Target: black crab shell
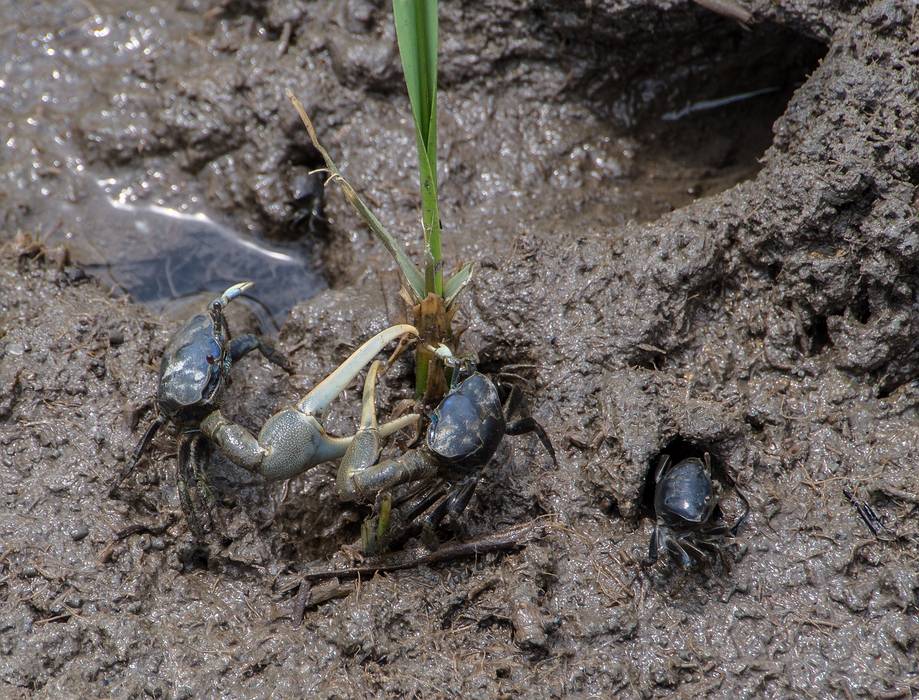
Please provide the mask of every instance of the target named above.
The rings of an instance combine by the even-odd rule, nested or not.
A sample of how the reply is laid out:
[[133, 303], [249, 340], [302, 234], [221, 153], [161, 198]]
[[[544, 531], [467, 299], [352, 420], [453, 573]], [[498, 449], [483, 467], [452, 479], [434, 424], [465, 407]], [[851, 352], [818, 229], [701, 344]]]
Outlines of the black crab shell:
[[163, 409], [169, 412], [177, 412], [209, 400], [215, 392], [223, 370], [224, 345], [215, 330], [213, 321], [208, 315], [200, 314], [193, 317], [171, 339], [161, 359], [157, 399]]
[[656, 487], [655, 496], [655, 510], [658, 516], [674, 526], [699, 524], [708, 520], [715, 506], [712, 481], [701, 459], [693, 457], [685, 459], [666, 470]]
[[471, 468], [483, 465], [492, 457], [504, 435], [506, 425], [500, 398], [493, 382], [482, 374], [475, 373], [463, 381], [446, 396], [434, 412], [427, 433], [426, 440], [427, 448], [443, 461], [456, 466]]

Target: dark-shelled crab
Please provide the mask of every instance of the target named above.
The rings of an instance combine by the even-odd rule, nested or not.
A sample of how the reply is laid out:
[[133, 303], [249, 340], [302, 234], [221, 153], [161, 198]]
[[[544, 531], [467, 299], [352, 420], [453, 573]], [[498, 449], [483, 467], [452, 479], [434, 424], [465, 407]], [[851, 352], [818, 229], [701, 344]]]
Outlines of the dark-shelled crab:
[[191, 502], [187, 484], [191, 478], [202, 484], [206, 499], [213, 499], [202, 472], [208, 453], [208, 445], [202, 438], [198, 427], [202, 419], [218, 406], [229, 377], [232, 363], [256, 349], [272, 363], [287, 370], [287, 361], [270, 343], [257, 336], [249, 334], [232, 339], [224, 313], [226, 306], [252, 286], [252, 282], [241, 282], [230, 287], [208, 305], [206, 312], [194, 315], [171, 338], [160, 361], [155, 404], [157, 415], [137, 445], [130, 460], [114, 482], [109, 492], [114, 493], [135, 468], [153, 438], [162, 426], [173, 425], [180, 436], [177, 454], [177, 481], [180, 497], [192, 528], [200, 530]]
[[[316, 417], [389, 342], [405, 334], [418, 334], [411, 325], [389, 327], [366, 342], [292, 408], [284, 409], [268, 419], [257, 438], [244, 428], [227, 420], [218, 408], [233, 362], [256, 348], [271, 362], [286, 369], [288, 363], [269, 343], [255, 336], [247, 335], [231, 340], [223, 311], [227, 304], [251, 286], [249, 281], [232, 286], [209, 305], [207, 314], [195, 315], [172, 337], [161, 360], [156, 401], [158, 415], [142, 437], [129, 463], [116, 481], [112, 491], [132, 472], [156, 431], [166, 423], [175, 425], [180, 435], [177, 463], [177, 485], [183, 508], [195, 535], [203, 534], [189, 487], [191, 482], [201, 491], [211, 511], [215, 504], [206, 476], [205, 467], [212, 443], [234, 463], [272, 480], [291, 477], [325, 461], [339, 459], [344, 453], [353, 438], [328, 436]], [[409, 415], [382, 426], [381, 432], [387, 435], [417, 421], [418, 415]]]
[[[371, 502], [401, 484], [430, 481], [432, 488], [421, 488], [417, 499], [401, 511], [406, 520], [427, 510], [422, 527], [429, 533], [448, 515], [457, 516], [468, 504], [480, 479], [482, 467], [492, 458], [504, 436], [535, 432], [555, 463], [555, 452], [545, 431], [530, 415], [512, 418], [524, 408], [518, 387], [513, 386], [503, 404], [497, 386], [491, 379], [476, 371], [472, 362], [454, 359], [444, 347], [439, 351], [453, 371], [450, 390], [432, 413], [422, 444], [394, 458], [379, 462], [383, 430], [376, 426], [375, 385], [379, 362], [372, 364], [365, 381], [360, 428], [340, 463], [337, 478], [339, 497], [346, 502]], [[375, 549], [374, 543], [368, 541], [368, 533], [365, 529], [364, 548]], [[437, 487], [441, 481], [449, 485], [446, 491]]]
[[720, 508], [721, 485], [711, 479], [711, 457], [706, 451], [703, 458], [690, 457], [673, 464], [669, 455], [662, 455], [655, 473], [654, 507], [655, 513], [655, 525], [649, 547], [649, 558], [652, 563], [657, 561], [660, 552], [666, 551], [679, 566], [685, 569], [705, 559], [708, 554], [719, 554], [727, 539], [734, 538], [749, 513], [749, 503], [738, 490], [738, 497], [744, 502], [745, 510], [735, 524], [729, 527], [725, 522]]

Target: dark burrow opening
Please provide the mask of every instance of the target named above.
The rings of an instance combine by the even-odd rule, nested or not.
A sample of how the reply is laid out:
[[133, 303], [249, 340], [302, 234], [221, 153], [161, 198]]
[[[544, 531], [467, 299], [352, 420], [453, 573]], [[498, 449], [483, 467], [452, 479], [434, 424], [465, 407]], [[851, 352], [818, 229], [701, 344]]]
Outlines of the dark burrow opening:
[[850, 309], [854, 318], [861, 324], [867, 324], [871, 317], [871, 310], [868, 292], [863, 283], [850, 305]]
[[[669, 11], [644, 7], [611, 16], [560, 9], [551, 19], [569, 56], [574, 94], [616, 127], [633, 135], [640, 144], [638, 184], [648, 189], [649, 207], [678, 208], [697, 198], [714, 194], [755, 176], [762, 166], [762, 156], [772, 143], [774, 122], [784, 113], [796, 89], [802, 85], [826, 53], [827, 45], [775, 24], [753, 24], [748, 27], [689, 3]], [[636, 219], [654, 218], [655, 211], [638, 212]]]
[[817, 314], [811, 320], [809, 326], [806, 327], [806, 331], [809, 342], [808, 354], [814, 356], [818, 355], [825, 350], [833, 346], [828, 327], [827, 316], [823, 314]]

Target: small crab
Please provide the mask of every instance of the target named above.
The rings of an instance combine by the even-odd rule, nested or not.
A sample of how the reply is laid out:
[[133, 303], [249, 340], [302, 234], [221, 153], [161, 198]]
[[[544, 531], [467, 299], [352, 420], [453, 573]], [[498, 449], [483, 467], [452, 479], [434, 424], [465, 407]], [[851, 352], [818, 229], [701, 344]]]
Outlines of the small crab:
[[203, 468], [209, 448], [197, 426], [218, 404], [228, 380], [232, 363], [255, 349], [272, 363], [287, 370], [287, 361], [272, 345], [260, 337], [249, 334], [232, 339], [224, 313], [225, 306], [252, 286], [252, 282], [243, 282], [230, 287], [208, 305], [207, 312], [193, 316], [171, 338], [161, 359], [155, 403], [157, 414], [136, 447], [131, 460], [122, 471], [111, 488], [112, 494], [135, 468], [150, 442], [161, 427], [167, 423], [176, 427], [180, 436], [177, 458], [178, 491], [192, 528], [200, 532], [188, 489], [189, 477], [203, 485], [204, 496], [211, 502], [213, 498], [203, 477]]
[[[245, 429], [225, 419], [219, 409], [222, 390], [228, 378], [232, 362], [257, 348], [270, 362], [287, 369], [286, 359], [264, 340], [248, 334], [232, 340], [222, 311], [229, 302], [251, 286], [248, 281], [233, 286], [209, 305], [208, 313], [194, 316], [173, 336], [161, 360], [156, 404], [158, 414], [139, 443], [130, 462], [116, 481], [112, 491], [131, 473], [157, 430], [166, 423], [175, 424], [180, 434], [177, 464], [177, 489], [192, 532], [200, 538], [203, 534], [189, 488], [190, 481], [201, 491], [211, 512], [215, 504], [206, 476], [205, 467], [212, 443], [233, 462], [270, 479], [288, 478], [324, 461], [338, 459], [343, 455], [351, 439], [328, 436], [314, 415], [332, 401], [375, 355], [390, 341], [407, 333], [418, 334], [413, 326], [395, 326], [381, 332], [369, 340], [293, 408], [282, 411], [268, 419], [257, 440]], [[380, 427], [387, 435], [418, 419], [416, 414]]]
[[[504, 436], [535, 432], [555, 464], [555, 452], [544, 429], [528, 414], [511, 421], [514, 412], [522, 412], [522, 397], [517, 387], [513, 386], [503, 405], [496, 385], [491, 379], [476, 371], [471, 363], [448, 356], [446, 363], [454, 369], [450, 390], [431, 415], [422, 446], [404, 452], [401, 456], [378, 463], [384, 431], [377, 428], [374, 400], [376, 379], [379, 363], [372, 365], [365, 381], [360, 428], [338, 467], [337, 484], [340, 500], [347, 502], [365, 502], [388, 496], [393, 488], [400, 484], [433, 481], [432, 488], [421, 490], [422, 496], [408, 509], [416, 515], [433, 506], [424, 518], [423, 527], [429, 535], [446, 515], [457, 516], [467, 506], [478, 484], [481, 469], [492, 458]], [[439, 479], [451, 485], [446, 493], [436, 491]], [[364, 548], [375, 548], [365, 529]], [[388, 517], [389, 503], [387, 499], [381, 521]]]
[[749, 503], [738, 490], [737, 493], [745, 505], [745, 511], [734, 525], [728, 528], [719, 507], [721, 485], [711, 479], [711, 457], [705, 452], [704, 459], [690, 457], [671, 465], [670, 455], [662, 455], [655, 473], [654, 505], [656, 520], [649, 548], [649, 558], [652, 563], [658, 560], [659, 552], [666, 551], [684, 569], [706, 558], [706, 553], [720, 554], [725, 539], [734, 537], [749, 513]]

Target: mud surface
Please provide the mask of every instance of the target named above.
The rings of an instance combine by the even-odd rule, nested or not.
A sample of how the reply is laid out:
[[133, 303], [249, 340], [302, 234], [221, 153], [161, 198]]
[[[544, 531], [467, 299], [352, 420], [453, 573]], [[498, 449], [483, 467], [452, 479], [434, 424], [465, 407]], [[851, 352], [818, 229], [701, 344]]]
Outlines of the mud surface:
[[[150, 417], [156, 363], [176, 321], [110, 290], [125, 259], [139, 277], [162, 285], [164, 259], [206, 261], [144, 301], [159, 302], [218, 284], [227, 272], [211, 244], [143, 238], [152, 255], [120, 242], [111, 210], [201, 221], [232, 232], [233, 245], [282, 251], [324, 271], [304, 286], [277, 339], [296, 367], [291, 377], [253, 356], [235, 366], [226, 411], [251, 428], [300, 395], [365, 338], [402, 317], [393, 267], [332, 188], [322, 205], [303, 178], [317, 160], [283, 95], [290, 87], [303, 99], [328, 147], [392, 229], [417, 251], [413, 145], [388, 13], [375, 3], [213, 2], [193, 0], [151, 8], [140, 3], [0, 3], [7, 24], [0, 95], [8, 160], [3, 182], [3, 245], [0, 263], [0, 681], [3, 697], [533, 696], [908, 697], [919, 692], [919, 447], [919, 147], [918, 17], [911, 3], [758, 2], [750, 29], [686, 2], [456, 3], [443, 7], [442, 123], [444, 214], [449, 260], [477, 260], [476, 282], [462, 304], [463, 340], [486, 368], [525, 378], [536, 418], [548, 429], [561, 459], [553, 469], [534, 438], [508, 438], [464, 516], [464, 540], [531, 522], [544, 533], [521, 550], [318, 587], [296, 627], [297, 589], [305, 566], [346, 560], [364, 512], [337, 505], [331, 464], [283, 485], [266, 484], [216, 458], [210, 468], [227, 537], [196, 544], [178, 510], [171, 435], [158, 437], [148, 460], [114, 500], [105, 494]], [[730, 521], [740, 512], [733, 483], [749, 497], [753, 513], [726, 559], [689, 574], [642, 566], [653, 526], [646, 507], [646, 474], [663, 451], [676, 457], [711, 454], [726, 491], [722, 509]], [[358, 394], [355, 386], [324, 417], [331, 433], [353, 430]], [[409, 394], [409, 367], [397, 364], [380, 391], [384, 411]], [[873, 536], [842, 490], [872, 505], [886, 529]], [[238, 332], [259, 322], [241, 306], [230, 320]], [[97, 259], [84, 243], [106, 240]]]

